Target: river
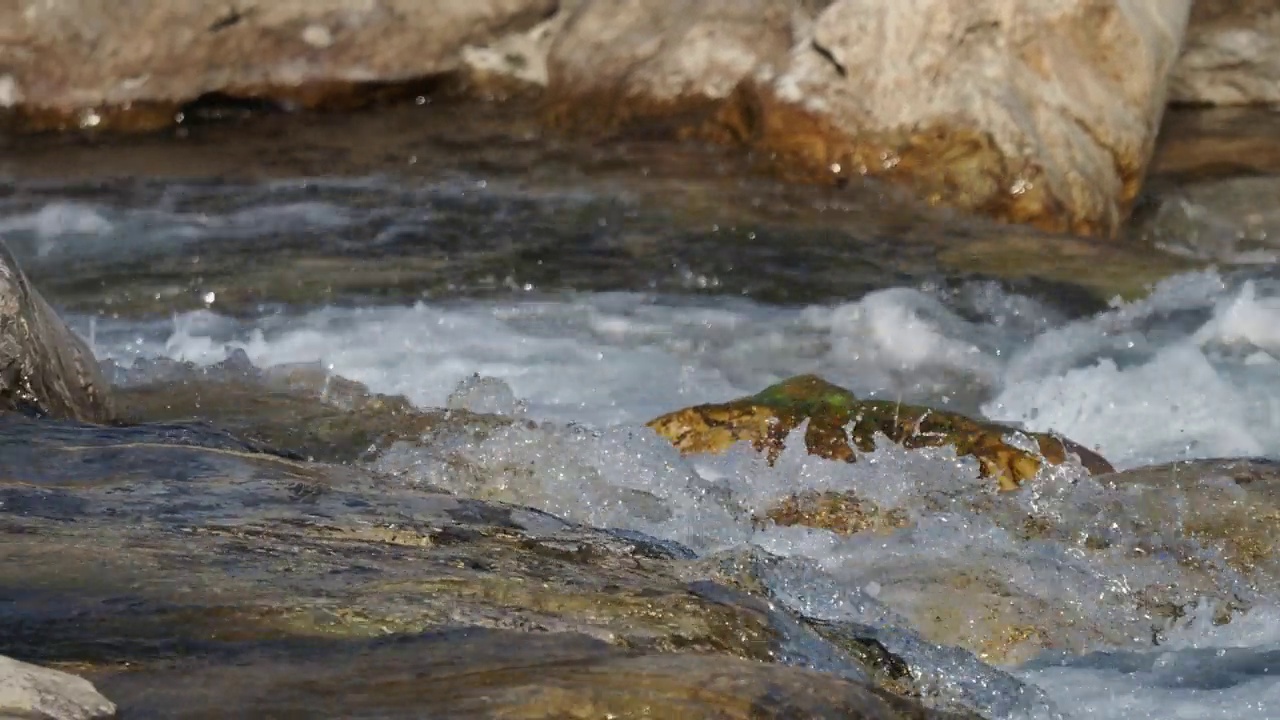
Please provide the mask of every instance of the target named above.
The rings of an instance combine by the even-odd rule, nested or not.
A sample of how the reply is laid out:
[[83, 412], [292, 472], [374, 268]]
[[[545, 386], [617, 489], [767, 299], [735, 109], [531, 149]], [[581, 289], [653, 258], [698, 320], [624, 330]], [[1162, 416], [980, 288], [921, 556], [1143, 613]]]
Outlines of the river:
[[[814, 372], [863, 396], [928, 404], [1062, 434], [1099, 451], [1121, 469], [1194, 458], [1280, 456], [1280, 274], [1268, 262], [1210, 264], [1156, 250], [1138, 237], [1115, 243], [1053, 238], [918, 209], [884, 188], [821, 189], [777, 186], [730, 152], [638, 142], [604, 146], [541, 138], [512, 119], [472, 121], [463, 112], [414, 108], [371, 118], [279, 119], [190, 129], [185, 137], [105, 141], [42, 140], [17, 149], [0, 169], [12, 181], [0, 197], [0, 231], [34, 281], [92, 347], [120, 387], [153, 383], [185, 362], [189, 372], [247, 362], [258, 369], [311, 365], [426, 408], [452, 405], [538, 420], [451, 450], [492, 482], [520, 467], [529, 486], [516, 499], [576, 522], [635, 530], [683, 544], [702, 556], [755, 546], [780, 558], [771, 589], [798, 614], [824, 619], [891, 624], [892, 602], [879, 591], [902, 568], [977, 561], [1038, 597], [1078, 593], [1083, 614], [1104, 626], [1118, 610], [1100, 597], [1126, 581], [1132, 566], [1081, 561], [1064, 544], [1012, 539], [978, 516], [940, 513], [911, 532], [859, 541], [803, 528], [761, 528], [719, 511], [686, 484], [691, 475], [719, 484], [746, 506], [759, 507], [797, 488], [828, 488], [853, 481], [900, 500], [933, 483], [956, 482], [956, 458], [886, 449], [853, 467], [791, 455], [771, 469], [742, 454], [713, 459], [676, 460], [643, 422], [673, 408], [749, 395], [787, 376]], [[992, 679], [975, 659], [952, 667], [902, 637], [889, 648], [921, 663], [992, 717], [1135, 718], [1280, 718], [1280, 685], [1272, 678], [1280, 648], [1280, 596], [1263, 593], [1227, 625], [1214, 624], [1210, 603], [1168, 627], [1162, 637], [1022, 660], [1001, 670], [1027, 684], [1030, 695]], [[432, 449], [398, 442], [359, 461], [403, 480], [469, 492]], [[1095, 506], [1101, 496], [1073, 488], [1056, 496], [1067, 514]], [[629, 497], [661, 498], [662, 513]]]

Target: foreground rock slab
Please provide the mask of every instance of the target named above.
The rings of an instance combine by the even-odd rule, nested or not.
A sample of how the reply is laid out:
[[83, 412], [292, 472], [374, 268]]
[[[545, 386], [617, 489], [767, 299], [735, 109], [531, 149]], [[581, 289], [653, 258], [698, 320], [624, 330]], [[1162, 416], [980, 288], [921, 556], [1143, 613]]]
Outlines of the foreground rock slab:
[[[888, 401], [860, 400], [850, 392], [812, 375], [801, 375], [771, 386], [758, 394], [725, 403], [703, 405], [672, 412], [650, 421], [649, 426], [685, 453], [720, 453], [739, 442], [747, 442], [776, 459], [788, 435], [806, 421], [805, 441], [808, 452], [829, 459], [855, 461], [857, 453], [874, 450], [877, 433], [907, 448], [952, 446], [959, 455], [977, 458], [982, 476], [995, 478], [1001, 490], [1014, 490], [1036, 475], [1043, 463], [1061, 464], [1073, 455], [1093, 473], [1109, 472], [1113, 469], [1103, 457], [1071, 441], [1051, 434], [1031, 433], [938, 410]], [[1011, 439], [1017, 434], [1025, 437], [1034, 447]]]
[[77, 676], [0, 656], [0, 717], [28, 720], [92, 720], [115, 717], [116, 706], [98, 693], [90, 682]]
[[153, 424], [110, 428], [0, 414], [0, 529], [12, 540], [0, 545], [0, 581], [11, 599], [0, 619], [0, 651], [76, 667], [119, 703], [121, 712], [186, 717], [352, 716], [555, 717], [578, 714], [640, 717], [645, 706], [672, 717], [944, 717], [891, 690], [910, 692], [912, 680], [903, 663], [871, 640], [860, 654], [826, 646], [823, 673], [778, 665], [777, 659], [823, 642], [802, 620], [696, 572], [688, 549], [634, 533], [590, 529], [531, 509], [461, 498], [401, 483], [348, 466], [322, 465], [274, 455], [218, 430], [193, 425]]
[[[260, 654], [253, 665], [177, 666], [145, 679], [124, 672], [109, 680], [122, 694], [140, 697], [139, 712], [162, 711], [169, 718], [355, 717], [373, 714], [383, 718], [544, 718], [563, 717], [755, 719], [759, 718], [950, 719], [977, 717], [922, 710], [917, 704], [847, 680], [803, 669], [719, 657], [642, 654], [620, 650], [598, 640], [571, 634], [531, 634], [508, 630], [467, 629], [357, 644], [311, 643]], [[184, 698], [203, 692], [207, 684], [238, 689], [224, 698], [217, 712], [190, 708]], [[376, 685], [376, 696], [358, 689]]]
[[27, 279], [8, 249], [0, 241], [0, 411], [15, 411], [101, 423], [112, 418], [114, 413], [110, 392], [92, 352], [84, 342], [70, 330]]

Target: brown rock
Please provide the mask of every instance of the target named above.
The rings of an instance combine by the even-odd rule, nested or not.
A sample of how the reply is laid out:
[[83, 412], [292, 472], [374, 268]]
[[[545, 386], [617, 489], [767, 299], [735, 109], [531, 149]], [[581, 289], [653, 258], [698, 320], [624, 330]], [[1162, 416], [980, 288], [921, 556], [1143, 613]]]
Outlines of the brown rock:
[[797, 43], [786, 65], [774, 74], [763, 73], [726, 113], [725, 123], [739, 128], [751, 145], [776, 155], [800, 177], [827, 182], [858, 174], [878, 176], [905, 184], [931, 202], [1058, 231], [1108, 235], [1115, 232], [1139, 189], [1164, 105], [1166, 80], [1178, 49], [1190, 2], [1183, 0], [1093, 0], [1042, 2], [1032, 6], [1012, 0], [894, 3], [877, 0], [837, 0], [816, 17], [810, 41]]
[[130, 120], [120, 110], [137, 108], [148, 123], [168, 122], [178, 105], [209, 93], [286, 99], [307, 104], [355, 83], [392, 82], [444, 74], [460, 68], [462, 48], [526, 29], [556, 11], [556, 0], [440, 0], [428, 3], [411, 0], [248, 0], [232, 4], [210, 0], [130, 0], [119, 2], [96, 0], [16, 0], [0, 7], [0, 107], [14, 108], [31, 121], [57, 126], [56, 121], [90, 127]]
[[108, 386], [92, 353], [86, 344], [69, 329], [29, 282], [5, 246], [0, 242], [0, 411], [19, 411], [93, 422], [104, 422], [111, 419], [114, 413]]
[[1280, 102], [1280, 3], [1276, 0], [1237, 0], [1233, 2], [1196, 2], [1193, 6], [1182, 55], [1174, 69], [1170, 84], [1170, 99], [1175, 102], [1221, 105], [1248, 104], [1272, 104]]
[[977, 458], [982, 476], [995, 478], [1002, 490], [1015, 490], [1039, 471], [1043, 460], [1058, 465], [1074, 454], [1092, 473], [1112, 472], [1111, 465], [1098, 454], [1054, 434], [1023, 433], [1039, 452], [1032, 452], [1009, 442], [1010, 434], [1022, 431], [944, 411], [888, 401], [860, 400], [850, 392], [813, 375], [802, 375], [780, 382], [754, 395], [725, 403], [701, 405], [669, 413], [650, 421], [648, 425], [684, 453], [722, 453], [737, 442], [749, 442], [758, 450], [767, 452], [771, 462], [782, 452], [788, 435], [806, 421], [805, 441], [808, 452], [829, 459], [855, 461], [857, 452], [874, 451], [877, 433], [906, 448], [952, 446], [958, 454]]

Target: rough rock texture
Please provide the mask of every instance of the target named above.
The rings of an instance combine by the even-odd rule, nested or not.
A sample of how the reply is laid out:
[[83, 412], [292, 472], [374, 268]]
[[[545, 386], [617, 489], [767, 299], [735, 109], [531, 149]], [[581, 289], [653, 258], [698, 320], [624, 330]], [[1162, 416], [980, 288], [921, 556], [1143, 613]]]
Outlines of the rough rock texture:
[[[159, 675], [116, 677], [122, 691], [139, 698], [139, 714], [190, 719], [220, 717], [255, 718], [303, 717], [318, 718], [378, 717], [399, 720], [434, 718], [713, 718], [717, 720], [761, 720], [765, 718], [839, 718], [847, 720], [980, 720], [978, 715], [924, 710], [919, 704], [849, 680], [811, 670], [720, 657], [631, 654], [584, 636], [469, 630], [392, 643], [367, 643], [365, 647], [274, 659], [266, 673], [262, 663], [205, 668], [180, 666]], [[227, 695], [216, 712], [170, 710], [189, 707], [188, 697], [206, 694], [208, 685], [237, 689]]]
[[88, 720], [113, 717], [116, 711], [115, 705], [98, 693], [90, 682], [74, 675], [18, 661], [8, 657], [0, 656], [0, 717], [30, 720]]
[[0, 651], [74, 665], [119, 704], [121, 715], [180, 717], [694, 717], [761, 718], [806, 717], [945, 718], [894, 692], [915, 682], [903, 662], [871, 640], [860, 650], [825, 646], [829, 673], [779, 664], [793, 646], [814, 649], [822, 639], [803, 621], [761, 598], [720, 585], [690, 562], [690, 550], [640, 534], [587, 528], [535, 510], [451, 496], [348, 467], [304, 462], [263, 453], [219, 430], [176, 424], [104, 427], [0, 415], [0, 525], [13, 541], [0, 544], [0, 586], [14, 588], [0, 621]]
[[855, 493], [826, 491], [822, 492], [809, 491], [786, 497], [782, 502], [768, 509], [762, 516], [753, 518], [756, 527], [766, 527], [770, 522], [783, 527], [801, 525], [829, 530], [840, 535], [852, 535], [862, 532], [889, 532], [909, 526], [911, 521], [907, 513], [897, 508], [884, 512], [872, 502], [862, 500]]
[[1267, 104], [1280, 102], [1280, 3], [1276, 0], [1234, 0], [1230, 2], [1202, 0], [1194, 3], [1181, 57], [1174, 69], [1169, 91], [1171, 101], [1220, 105], [1235, 104]]
[[[567, 22], [548, 59], [552, 122], [599, 132], [624, 122], [661, 115], [687, 133], [742, 142], [763, 152], [789, 178], [842, 183], [851, 175], [875, 175], [903, 183], [928, 201], [1053, 230], [1105, 235], [1114, 233], [1138, 191], [1164, 106], [1167, 79], [1184, 31], [1191, 0], [1047, 1], [1031, 4], [1001, 0], [963, 3], [935, 0], [889, 3], [880, 0], [709, 2], [670, 0], [586, 1]], [[716, 120], [707, 122], [708, 107], [722, 106]]]
[[0, 411], [19, 411], [102, 423], [112, 418], [113, 410], [108, 386], [91, 351], [84, 342], [71, 331], [28, 281], [6, 247], [0, 242]]
[[174, 106], [212, 92], [251, 95], [266, 93], [279, 97], [289, 88], [312, 87], [295, 96], [303, 105], [323, 95], [324, 84], [397, 81], [442, 74], [459, 68], [464, 47], [530, 28], [556, 10], [556, 0], [310, 0], [243, 0], [234, 4], [212, 0], [133, 0], [105, 3], [100, 0], [17, 0], [0, 6], [0, 106], [21, 105], [25, 113], [55, 118], [71, 116], [87, 127], [111, 122], [116, 116], [112, 111], [138, 102], [155, 106], [154, 123], [171, 123]]
[[[874, 450], [877, 433], [907, 448], [953, 446], [957, 454], [977, 458], [982, 476], [995, 478], [1002, 490], [1014, 490], [1037, 473], [1044, 461], [1058, 465], [1074, 455], [1092, 472], [1111, 472], [1111, 465], [1098, 454], [1056, 435], [1020, 432], [1010, 427], [974, 420], [954, 413], [888, 401], [860, 400], [846, 390], [811, 375], [793, 377], [752, 396], [720, 404], [702, 405], [673, 412], [650, 421], [649, 426], [685, 453], [719, 453], [739, 442], [749, 442], [775, 459], [782, 450], [788, 434], [806, 420], [805, 443], [810, 453], [831, 459], [854, 461], [858, 452]], [[1036, 453], [1021, 447], [1022, 442], [1008, 440], [1013, 434], [1022, 434], [1039, 449]]]
[[812, 179], [837, 179], [850, 174], [870, 174], [906, 184], [920, 197], [941, 204], [1052, 230], [1105, 235], [1114, 233], [1138, 192], [1163, 110], [1167, 80], [1187, 20], [1189, 0], [1099, 0], [1024, 2], [997, 0], [963, 3], [935, 0], [889, 3], [878, 0], [838, 0], [816, 17], [810, 41], [798, 43], [780, 72], [763, 74], [728, 118], [756, 148], [777, 154], [787, 166]]
[[793, 24], [802, 15], [802, 3], [792, 0], [630, 0], [610, 1], [586, 0], [572, 13], [551, 48], [547, 62], [551, 119], [555, 124], [601, 130], [636, 119], [704, 112], [731, 94], [736, 86], [763, 64], [782, 62], [794, 42]]

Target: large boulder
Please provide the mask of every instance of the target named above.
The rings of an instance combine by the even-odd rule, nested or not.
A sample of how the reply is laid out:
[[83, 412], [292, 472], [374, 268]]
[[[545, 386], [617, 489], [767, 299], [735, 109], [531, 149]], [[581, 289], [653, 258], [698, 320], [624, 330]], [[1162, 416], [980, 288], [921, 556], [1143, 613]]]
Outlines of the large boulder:
[[1238, 0], [1234, 2], [1194, 2], [1181, 58], [1174, 69], [1170, 87], [1170, 99], [1177, 102], [1220, 105], [1249, 104], [1272, 104], [1280, 102], [1280, 0]]
[[113, 408], [108, 386], [92, 352], [82, 340], [72, 332], [28, 281], [6, 247], [0, 242], [0, 411], [15, 411], [95, 422], [104, 422], [113, 418]]
[[817, 180], [869, 174], [905, 184], [927, 201], [1055, 231], [1108, 235], [1116, 231], [1139, 190], [1164, 107], [1168, 73], [1177, 55], [1190, 0], [1062, 0], [1029, 4], [1013, 0], [884, 2], [880, 0], [837, 0], [816, 17], [810, 37], [796, 45], [784, 67], [761, 75], [745, 96], [734, 120], [755, 147], [776, 155], [802, 175]]
[[530, 28], [557, 9], [557, 0], [324, 0], [245, 0], [233, 4], [211, 0], [129, 0], [121, 3], [95, 0], [18, 0], [0, 6], [0, 107], [19, 107], [32, 124], [100, 126], [113, 123], [171, 124], [176, 107], [208, 93], [280, 97], [295, 89], [293, 100], [306, 104], [347, 83], [384, 83], [442, 75], [460, 69], [463, 49]]
[[[1187, 22], [1190, 0], [1054, 0], [1029, 5], [1011, 0], [886, 2], [882, 0], [837, 0], [831, 3], [771, 0], [742, 3], [696, 3], [667, 0], [587, 1], [567, 23], [548, 60], [552, 116], [559, 123], [594, 129], [664, 113], [684, 121], [687, 130], [716, 139], [741, 141], [776, 161], [778, 170], [795, 179], [840, 183], [862, 174], [903, 183], [926, 201], [1057, 231], [1107, 235], [1115, 232], [1139, 190], [1165, 103], [1167, 81]], [[713, 122], [698, 112], [715, 103], [723, 110]]]

